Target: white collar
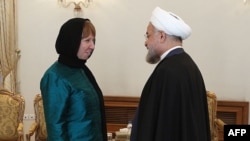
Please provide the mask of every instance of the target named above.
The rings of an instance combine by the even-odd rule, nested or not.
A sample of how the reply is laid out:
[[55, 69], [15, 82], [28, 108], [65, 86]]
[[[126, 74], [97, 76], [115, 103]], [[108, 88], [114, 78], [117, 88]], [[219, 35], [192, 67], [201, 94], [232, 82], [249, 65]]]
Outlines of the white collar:
[[177, 46], [175, 47], [174, 47], [168, 50], [161, 55], [161, 59], [159, 60], [163, 60], [172, 50], [179, 48], [181, 48], [181, 46]]

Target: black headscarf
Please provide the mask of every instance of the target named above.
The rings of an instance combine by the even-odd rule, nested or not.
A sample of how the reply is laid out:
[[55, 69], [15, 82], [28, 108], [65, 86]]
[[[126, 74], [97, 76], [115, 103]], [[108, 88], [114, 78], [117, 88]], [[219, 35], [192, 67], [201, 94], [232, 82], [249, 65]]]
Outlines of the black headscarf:
[[81, 68], [85, 64], [86, 60], [84, 60], [78, 59], [77, 54], [80, 44], [82, 37], [83, 30], [85, 23], [85, 21], [89, 21], [89, 19], [78, 18], [74, 18], [69, 20], [63, 24], [60, 30], [57, 38], [55, 48], [56, 46], [56, 50], [59, 55], [58, 61], [61, 63], [62, 63], [71, 67]]

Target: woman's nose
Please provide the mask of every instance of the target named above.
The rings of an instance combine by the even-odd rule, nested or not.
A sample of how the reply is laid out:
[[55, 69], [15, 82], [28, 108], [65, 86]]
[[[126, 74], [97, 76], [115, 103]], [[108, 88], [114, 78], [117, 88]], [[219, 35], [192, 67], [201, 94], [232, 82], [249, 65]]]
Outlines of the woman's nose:
[[93, 49], [95, 48], [95, 41], [92, 40], [91, 43], [90, 47]]

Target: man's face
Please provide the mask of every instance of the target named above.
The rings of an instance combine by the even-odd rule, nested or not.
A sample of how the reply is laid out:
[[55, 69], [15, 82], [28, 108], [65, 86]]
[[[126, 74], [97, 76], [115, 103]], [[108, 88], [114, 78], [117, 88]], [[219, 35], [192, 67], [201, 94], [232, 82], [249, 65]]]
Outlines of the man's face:
[[148, 25], [145, 37], [146, 37], [145, 45], [148, 50], [147, 56], [146, 57], [146, 61], [151, 64], [155, 64], [156, 63], [160, 60], [160, 56], [158, 52], [160, 35], [159, 34], [160, 32], [155, 29], [151, 23], [148, 24], [150, 25]]

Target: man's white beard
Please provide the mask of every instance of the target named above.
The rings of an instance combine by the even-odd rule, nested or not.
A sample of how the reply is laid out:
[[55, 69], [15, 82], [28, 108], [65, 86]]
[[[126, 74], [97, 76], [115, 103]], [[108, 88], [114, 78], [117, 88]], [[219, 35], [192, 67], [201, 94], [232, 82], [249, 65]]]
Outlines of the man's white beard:
[[146, 57], [146, 61], [151, 64], [155, 64], [159, 62], [160, 58], [161, 57], [157, 55], [154, 50], [150, 49], [149, 49], [147, 54]]

